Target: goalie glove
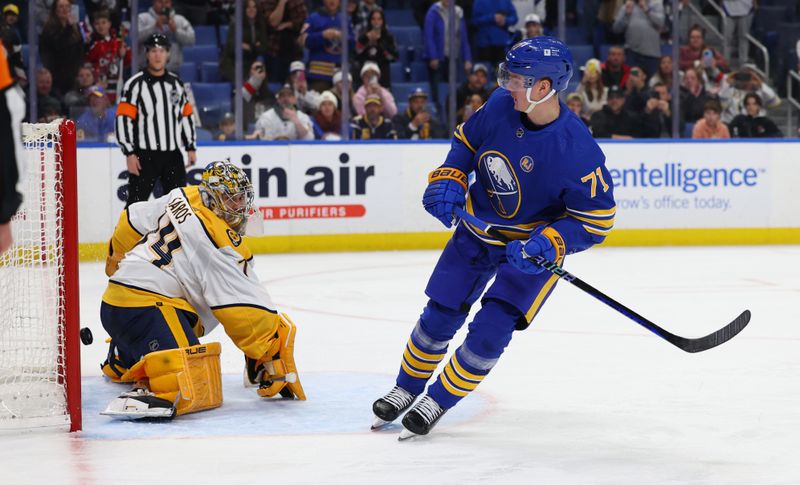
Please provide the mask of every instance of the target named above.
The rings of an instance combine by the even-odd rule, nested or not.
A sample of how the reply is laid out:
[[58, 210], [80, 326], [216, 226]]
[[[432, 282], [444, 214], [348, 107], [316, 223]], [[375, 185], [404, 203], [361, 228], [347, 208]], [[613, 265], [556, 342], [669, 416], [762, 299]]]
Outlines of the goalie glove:
[[245, 364], [244, 383], [245, 387], [257, 387], [257, 394], [262, 397], [272, 397], [279, 394], [283, 397], [288, 398], [307, 399], [299, 379], [293, 353], [296, 327], [286, 314], [282, 314], [276, 333], [277, 341], [276, 350], [272, 355], [268, 354], [259, 359], [255, 359], [245, 356]]

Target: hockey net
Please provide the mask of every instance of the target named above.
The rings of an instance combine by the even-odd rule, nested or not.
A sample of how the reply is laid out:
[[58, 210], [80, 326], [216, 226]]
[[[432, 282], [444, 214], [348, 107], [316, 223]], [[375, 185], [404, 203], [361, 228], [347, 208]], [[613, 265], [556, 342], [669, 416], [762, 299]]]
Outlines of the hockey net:
[[22, 132], [24, 150], [19, 187], [23, 195], [23, 203], [11, 222], [14, 244], [0, 259], [0, 430], [57, 427], [79, 430], [81, 426], [80, 401], [80, 370], [78, 336], [78, 280], [75, 122], [58, 120], [47, 124], [24, 124]]

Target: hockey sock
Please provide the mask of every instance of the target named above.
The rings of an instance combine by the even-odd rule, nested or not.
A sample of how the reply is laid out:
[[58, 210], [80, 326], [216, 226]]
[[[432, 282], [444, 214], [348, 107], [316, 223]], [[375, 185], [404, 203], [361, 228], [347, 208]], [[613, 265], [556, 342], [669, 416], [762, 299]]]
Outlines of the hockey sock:
[[479, 357], [472, 352], [463, 344], [456, 351], [445, 366], [435, 382], [428, 389], [428, 393], [442, 408], [447, 409], [451, 408], [478, 386], [496, 363], [497, 359], [490, 360]]
[[438, 341], [429, 336], [421, 327], [422, 323], [418, 322], [411, 334], [404, 351], [396, 384], [414, 395], [420, 394], [440, 362], [445, 357], [449, 341]]

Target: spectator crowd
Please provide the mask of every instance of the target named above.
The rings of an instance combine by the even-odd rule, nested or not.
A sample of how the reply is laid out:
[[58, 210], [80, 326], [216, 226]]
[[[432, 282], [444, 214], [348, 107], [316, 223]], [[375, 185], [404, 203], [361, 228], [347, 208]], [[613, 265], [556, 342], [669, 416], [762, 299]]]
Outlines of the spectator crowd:
[[[168, 71], [185, 73], [189, 51], [196, 48], [199, 29], [212, 29], [216, 71], [209, 75], [221, 83], [235, 83], [237, 50], [242, 55], [242, 130], [245, 139], [337, 140], [346, 131], [352, 139], [428, 139], [449, 137], [456, 124], [464, 122], [486, 101], [495, 87], [494, 73], [509, 47], [522, 38], [557, 34], [557, 0], [245, 0], [241, 44], [235, 42], [234, 0], [142, 0], [136, 23], [139, 42], [156, 32], [170, 38]], [[567, 24], [586, 41], [575, 53], [576, 73], [562, 99], [597, 138], [656, 138], [673, 136], [673, 96], [677, 96], [679, 136], [692, 138], [783, 137], [769, 112], [781, 102], [768, 76], [749, 59], [746, 39], [759, 6], [756, 0], [719, 0], [729, 17], [724, 34], [733, 58], [728, 60], [719, 49], [707, 44], [706, 29], [700, 25], [683, 26], [678, 65], [668, 53], [672, 27], [671, 2], [663, 0], [567, 0]], [[39, 67], [34, 71], [39, 121], [67, 116], [76, 120], [80, 139], [113, 142], [115, 109], [123, 83], [142, 66], [133, 64], [128, 0], [36, 0]], [[231, 112], [235, 89], [217, 113], [205, 109], [201, 93], [185, 78], [202, 139], [236, 140], [236, 119]], [[28, 84], [18, 3], [1, 0], [0, 34], [19, 83]], [[456, 63], [456, 119], [448, 123], [447, 116], [450, 55]], [[392, 27], [399, 11], [405, 11], [414, 26]], [[343, 50], [348, 50], [350, 72], [341, 72]], [[347, 96], [351, 118], [343, 120], [342, 101]], [[453, 32], [449, 16], [451, 1], [456, 1]], [[348, 18], [342, 23], [341, 1], [347, 1]], [[346, 74], [350, 91], [344, 94], [342, 79]]]

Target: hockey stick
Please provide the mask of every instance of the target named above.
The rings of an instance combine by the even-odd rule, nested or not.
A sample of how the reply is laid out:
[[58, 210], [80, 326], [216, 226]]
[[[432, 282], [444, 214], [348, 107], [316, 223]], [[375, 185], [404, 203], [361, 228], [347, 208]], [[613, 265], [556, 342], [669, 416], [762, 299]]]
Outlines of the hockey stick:
[[[684, 351], [691, 353], [701, 352], [713, 348], [726, 342], [735, 336], [745, 328], [749, 322], [751, 317], [750, 311], [746, 310], [730, 323], [718, 330], [706, 336], [697, 338], [687, 338], [675, 335], [669, 332], [585, 282], [568, 272], [556, 264], [540, 256], [535, 256], [527, 259], [528, 260], [575, 286], [636, 322], [656, 335]], [[505, 242], [511, 241], [496, 228], [484, 222], [460, 208], [456, 208], [456, 215], [476, 227], [499, 240]]]

